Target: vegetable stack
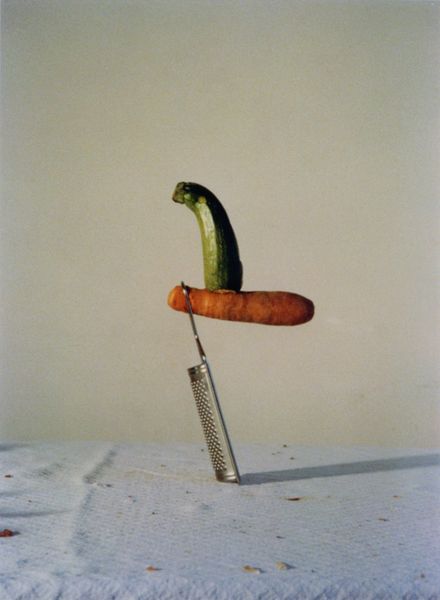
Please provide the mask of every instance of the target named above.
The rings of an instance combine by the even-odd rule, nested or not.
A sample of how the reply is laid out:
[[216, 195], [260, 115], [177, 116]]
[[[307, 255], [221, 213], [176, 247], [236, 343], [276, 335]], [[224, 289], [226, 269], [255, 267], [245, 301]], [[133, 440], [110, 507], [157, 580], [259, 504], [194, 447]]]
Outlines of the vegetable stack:
[[[310, 300], [298, 294], [284, 291], [241, 291], [243, 272], [237, 241], [227, 214], [221, 203], [211, 191], [196, 183], [180, 182], [176, 187], [173, 196], [175, 202], [186, 205], [195, 215], [199, 226], [202, 243], [205, 289], [189, 288], [190, 299], [193, 312], [199, 315], [219, 319], [273, 325], [299, 325], [312, 319], [314, 312], [314, 305]], [[168, 305], [178, 311], [187, 312], [182, 286], [175, 286], [168, 296]]]

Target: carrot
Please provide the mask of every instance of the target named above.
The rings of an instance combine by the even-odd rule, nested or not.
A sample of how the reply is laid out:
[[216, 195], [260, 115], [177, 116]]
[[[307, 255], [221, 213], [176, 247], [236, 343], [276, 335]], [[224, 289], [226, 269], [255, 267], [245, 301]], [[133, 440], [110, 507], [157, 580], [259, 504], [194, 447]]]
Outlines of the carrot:
[[[314, 314], [314, 305], [309, 299], [294, 293], [282, 291], [250, 291], [246, 292], [227, 290], [210, 291], [206, 289], [188, 288], [193, 314], [219, 319], [273, 325], [299, 325], [311, 320]], [[168, 295], [168, 305], [176, 311], [187, 312], [185, 297], [181, 286], [175, 286]]]

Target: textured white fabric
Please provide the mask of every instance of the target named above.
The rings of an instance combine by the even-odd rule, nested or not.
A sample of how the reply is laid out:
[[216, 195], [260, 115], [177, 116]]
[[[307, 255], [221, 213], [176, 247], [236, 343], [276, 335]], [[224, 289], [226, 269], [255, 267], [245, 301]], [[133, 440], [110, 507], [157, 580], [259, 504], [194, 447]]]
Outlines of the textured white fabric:
[[0, 599], [131, 599], [246, 600], [360, 599], [440, 599], [439, 454], [433, 451], [366, 448], [327, 448], [255, 445], [236, 445], [236, 458], [243, 476], [243, 485], [219, 483], [214, 479], [205, 446], [192, 444], [21, 443], [0, 445], [0, 530], [10, 529], [17, 535], [0, 538]]

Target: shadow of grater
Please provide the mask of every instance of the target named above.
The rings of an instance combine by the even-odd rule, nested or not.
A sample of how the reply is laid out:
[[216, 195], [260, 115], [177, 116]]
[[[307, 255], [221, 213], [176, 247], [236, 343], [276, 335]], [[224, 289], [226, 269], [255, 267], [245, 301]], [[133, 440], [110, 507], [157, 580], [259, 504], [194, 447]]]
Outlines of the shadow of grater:
[[199, 354], [202, 361], [201, 363], [188, 369], [192, 389], [212, 464], [217, 481], [240, 483], [240, 477], [222, 413], [207, 359], [199, 338], [194, 319], [188, 289], [183, 282], [181, 284], [185, 298], [186, 304]]

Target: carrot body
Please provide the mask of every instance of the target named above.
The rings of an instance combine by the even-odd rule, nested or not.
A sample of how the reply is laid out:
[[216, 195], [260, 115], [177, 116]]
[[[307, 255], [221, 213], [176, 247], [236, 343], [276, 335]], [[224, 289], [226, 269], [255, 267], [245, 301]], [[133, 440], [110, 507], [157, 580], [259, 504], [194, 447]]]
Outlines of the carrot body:
[[[238, 292], [227, 290], [210, 291], [206, 289], [188, 288], [193, 314], [219, 319], [273, 325], [298, 325], [311, 320], [314, 314], [314, 304], [308, 299], [295, 293], [280, 291], [260, 291]], [[168, 298], [168, 305], [176, 311], [187, 312], [185, 297], [181, 286], [176, 286], [170, 292]]]

